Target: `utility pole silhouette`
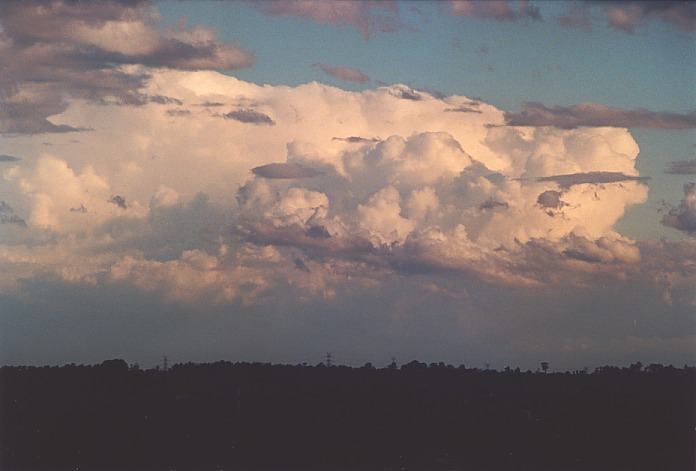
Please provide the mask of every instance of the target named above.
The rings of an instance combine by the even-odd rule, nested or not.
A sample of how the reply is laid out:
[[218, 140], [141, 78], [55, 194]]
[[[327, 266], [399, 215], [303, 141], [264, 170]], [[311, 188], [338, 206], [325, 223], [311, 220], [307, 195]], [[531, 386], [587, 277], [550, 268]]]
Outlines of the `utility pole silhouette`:
[[167, 371], [168, 369], [168, 359], [166, 355], [163, 358], [163, 371]]
[[331, 367], [332, 365], [332, 354], [329, 352], [327, 352], [326, 355], [326, 365], [327, 367]]

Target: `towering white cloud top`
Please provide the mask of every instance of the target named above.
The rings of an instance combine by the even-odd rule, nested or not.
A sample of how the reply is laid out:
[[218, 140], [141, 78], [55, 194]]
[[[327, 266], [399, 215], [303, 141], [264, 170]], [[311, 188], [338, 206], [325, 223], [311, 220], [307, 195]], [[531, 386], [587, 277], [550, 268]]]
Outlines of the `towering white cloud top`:
[[647, 188], [634, 167], [639, 148], [627, 130], [614, 128], [524, 128], [504, 126], [504, 113], [493, 106], [461, 96], [442, 98], [400, 85], [353, 93], [313, 82], [297, 87], [253, 85], [218, 73], [148, 69], [151, 78], [141, 93], [164, 98], [141, 106], [91, 104], [77, 99], [52, 122], [94, 131], [51, 135], [50, 155], [33, 145], [30, 137], [15, 137], [8, 152], [23, 159], [4, 163], [2, 199], [27, 226], [2, 222], [0, 232], [4, 289], [11, 289], [17, 277], [50, 270], [70, 280], [104, 283], [129, 282], [172, 298], [253, 301], [276, 284], [286, 284], [315, 295], [332, 296], [334, 285], [348, 280], [373, 284], [382, 272], [418, 270], [457, 270], [506, 284], [581, 283], [589, 275], [627, 276], [640, 261], [640, 252], [634, 243], [612, 229], [628, 206], [646, 201]]

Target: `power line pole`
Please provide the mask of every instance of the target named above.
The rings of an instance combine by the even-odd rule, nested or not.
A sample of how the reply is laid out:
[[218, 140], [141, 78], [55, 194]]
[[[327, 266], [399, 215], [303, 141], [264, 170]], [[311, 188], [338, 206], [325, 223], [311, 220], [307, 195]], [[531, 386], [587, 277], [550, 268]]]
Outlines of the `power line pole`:
[[168, 359], [166, 355], [163, 358], [163, 371], [168, 371]]
[[332, 354], [329, 352], [327, 352], [326, 355], [326, 365], [327, 367], [331, 367], [332, 365]]

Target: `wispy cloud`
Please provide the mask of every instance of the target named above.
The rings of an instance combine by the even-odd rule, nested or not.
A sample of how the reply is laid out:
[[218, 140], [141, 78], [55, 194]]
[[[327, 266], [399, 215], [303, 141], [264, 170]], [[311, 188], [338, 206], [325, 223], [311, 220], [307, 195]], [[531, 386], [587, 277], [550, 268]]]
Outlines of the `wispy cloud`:
[[568, 188], [575, 185], [588, 184], [603, 184], [616, 183], [628, 181], [634, 181], [645, 182], [650, 178], [623, 174], [620, 172], [596, 171], [594, 172], [579, 173], [560, 175], [547, 176], [537, 178], [536, 181], [541, 182], [556, 182], [560, 187]]
[[664, 112], [657, 112], [644, 109], [625, 109], [594, 103], [584, 103], [575, 105], [548, 107], [538, 102], [528, 102], [523, 104], [521, 111], [517, 113], [509, 112], [505, 113], [506, 123], [512, 126], [550, 126], [567, 129], [571, 129], [579, 127], [615, 127], [665, 129], [688, 129], [696, 127], [696, 111], [686, 113]]
[[328, 75], [333, 77], [352, 82], [363, 83], [370, 81], [370, 77], [361, 71], [355, 68], [336, 66], [331, 66], [319, 63], [314, 65], [314, 67], [318, 68]]
[[671, 162], [665, 172], [669, 174], [684, 175], [696, 175], [696, 158], [688, 160], [675, 161]]
[[513, 1], [507, 0], [448, 0], [449, 10], [452, 15], [494, 20], [501, 21], [516, 21], [524, 19], [538, 20], [542, 19], [539, 9], [526, 0]]
[[614, 1], [597, 1], [593, 2], [602, 7], [608, 23], [610, 27], [629, 33], [633, 33], [636, 27], [641, 24], [653, 20], [659, 20], [676, 25], [681, 31], [690, 32], [696, 30], [696, 4], [692, 1], [659, 0], [647, 1]]
[[391, 0], [379, 1], [354, 1], [332, 0], [256, 0], [249, 4], [272, 16], [292, 16], [309, 19], [321, 24], [345, 25], [353, 27], [362, 33], [363, 37], [367, 40], [373, 31], [390, 32], [396, 31], [402, 26], [399, 17], [399, 12], [397, 3]]
[[222, 115], [226, 119], [230, 119], [249, 124], [270, 125], [275, 125], [275, 121], [272, 118], [265, 114], [252, 109], [238, 109]]

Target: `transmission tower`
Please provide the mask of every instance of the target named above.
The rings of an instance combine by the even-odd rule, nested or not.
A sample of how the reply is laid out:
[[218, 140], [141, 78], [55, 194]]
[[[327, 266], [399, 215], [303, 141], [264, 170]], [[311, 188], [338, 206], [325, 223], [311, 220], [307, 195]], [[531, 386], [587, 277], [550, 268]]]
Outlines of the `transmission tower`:
[[163, 367], [163, 371], [167, 371], [168, 369], [168, 359], [166, 355], [163, 358], [163, 363], [162, 361]]
[[326, 365], [327, 367], [331, 367], [332, 365], [332, 354], [329, 352], [327, 352], [326, 355]]

